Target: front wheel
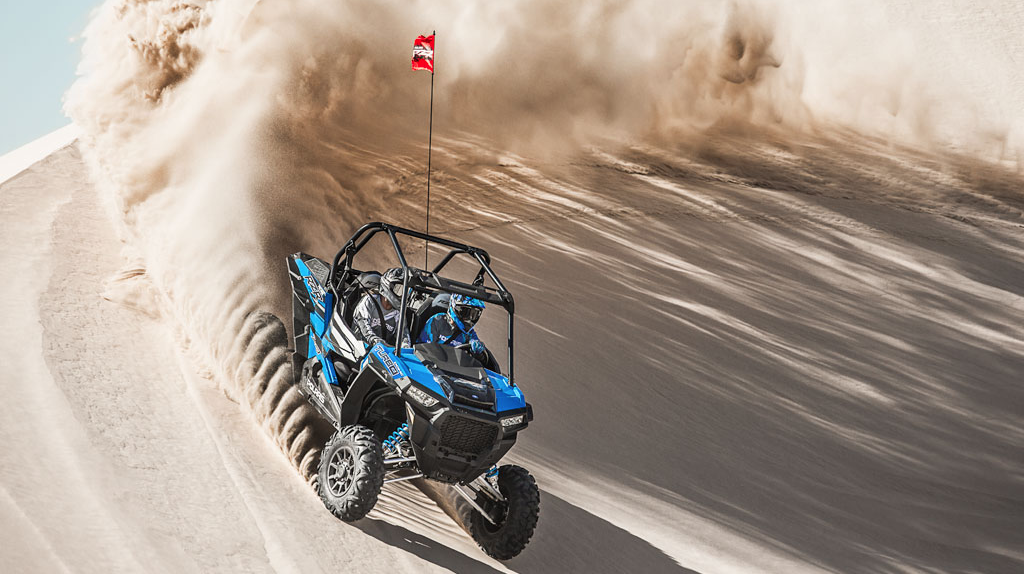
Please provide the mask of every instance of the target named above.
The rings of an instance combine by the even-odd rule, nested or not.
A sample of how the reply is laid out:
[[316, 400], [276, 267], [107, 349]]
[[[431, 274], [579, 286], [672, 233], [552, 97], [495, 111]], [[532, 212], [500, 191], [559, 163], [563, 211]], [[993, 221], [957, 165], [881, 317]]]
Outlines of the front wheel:
[[[486, 554], [500, 560], [508, 560], [518, 555], [526, 546], [533, 534], [539, 517], [540, 493], [535, 480], [526, 469], [515, 465], [506, 465], [499, 468], [497, 486], [505, 501], [490, 505], [497, 516], [501, 517], [497, 524], [492, 524], [477, 510], [472, 511], [470, 522], [470, 529], [472, 537]], [[483, 502], [483, 494], [476, 500]]]
[[335, 432], [322, 451], [318, 472], [318, 489], [320, 497], [326, 507], [339, 519], [350, 522], [363, 518], [375, 505], [382, 487], [384, 478], [383, 454], [381, 444], [369, 428], [353, 424]]

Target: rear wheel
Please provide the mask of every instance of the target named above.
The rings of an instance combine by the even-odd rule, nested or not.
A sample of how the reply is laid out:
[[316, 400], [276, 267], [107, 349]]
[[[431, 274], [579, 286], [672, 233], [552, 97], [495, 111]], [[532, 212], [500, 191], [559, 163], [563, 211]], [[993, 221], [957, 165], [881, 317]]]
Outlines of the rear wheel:
[[515, 465], [506, 465], [499, 468], [497, 483], [498, 489], [504, 498], [503, 502], [495, 503], [481, 494], [477, 499], [483, 508], [491, 510], [493, 515], [498, 518], [497, 524], [493, 524], [477, 510], [472, 511], [470, 522], [470, 530], [473, 538], [486, 554], [500, 560], [508, 560], [518, 555], [526, 546], [533, 534], [539, 517], [540, 493], [534, 479], [526, 469]]
[[384, 474], [383, 456], [381, 444], [370, 429], [359, 425], [352, 425], [335, 432], [322, 452], [318, 472], [318, 490], [324, 505], [339, 519], [349, 522], [363, 518], [375, 505], [383, 484]]

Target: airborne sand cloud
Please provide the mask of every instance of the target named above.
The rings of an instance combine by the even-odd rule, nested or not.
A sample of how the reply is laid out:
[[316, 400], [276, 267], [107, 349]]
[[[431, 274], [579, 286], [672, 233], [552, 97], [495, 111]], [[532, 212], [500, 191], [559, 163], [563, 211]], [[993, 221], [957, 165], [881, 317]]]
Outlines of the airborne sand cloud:
[[412, 37], [438, 25], [436, 119], [441, 132], [439, 173], [458, 174], [442, 134], [476, 134], [459, 144], [458, 135], [447, 146], [461, 146], [462, 157], [495, 157], [509, 149], [522, 154], [570, 153], [582, 146], [617, 139], [692, 149], [722, 125], [748, 133], [811, 133], [841, 122], [890, 137], [937, 138], [947, 129], [934, 90], [916, 70], [902, 33], [883, 25], [880, 7], [828, 2], [810, 8], [794, 1], [552, 3], [529, 1], [479, 4], [288, 0], [219, 0], [203, 2], [112, 0], [104, 4], [86, 31], [81, 77], [68, 95], [67, 110], [83, 129], [84, 154], [120, 228], [128, 258], [146, 271], [130, 281], [148, 281], [160, 300], [152, 304], [179, 324], [182, 343], [240, 399], [244, 397], [304, 473], [312, 463], [310, 412], [288, 388], [285, 329], [276, 318], [288, 312], [284, 280], [277, 280], [283, 255], [298, 250], [329, 254], [356, 224], [370, 217], [405, 220], [417, 211], [393, 209], [424, 177], [418, 160], [426, 108], [424, 77], [406, 69]]

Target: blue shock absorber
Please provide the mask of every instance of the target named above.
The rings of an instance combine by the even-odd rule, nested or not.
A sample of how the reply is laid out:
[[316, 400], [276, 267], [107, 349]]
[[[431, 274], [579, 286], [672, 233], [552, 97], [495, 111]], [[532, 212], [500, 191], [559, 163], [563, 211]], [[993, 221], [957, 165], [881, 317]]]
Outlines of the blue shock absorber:
[[487, 471], [486, 476], [488, 478], [492, 478], [497, 477], [498, 473], [498, 469], [496, 465], [494, 465]]
[[401, 442], [407, 438], [409, 430], [408, 423], [405, 423], [390, 435], [384, 442], [382, 446], [389, 451], [395, 450]]

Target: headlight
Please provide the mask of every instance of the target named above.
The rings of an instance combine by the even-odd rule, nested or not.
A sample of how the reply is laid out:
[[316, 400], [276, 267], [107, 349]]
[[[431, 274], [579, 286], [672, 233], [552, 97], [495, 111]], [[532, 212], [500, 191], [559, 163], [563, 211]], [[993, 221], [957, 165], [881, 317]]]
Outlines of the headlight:
[[410, 385], [407, 389], [407, 394], [428, 409], [438, 404], [438, 400], [432, 397], [425, 392], [414, 385]]
[[514, 427], [523, 424], [525, 421], [525, 415], [523, 414], [515, 416], [502, 419], [500, 420], [502, 427], [506, 428]]

